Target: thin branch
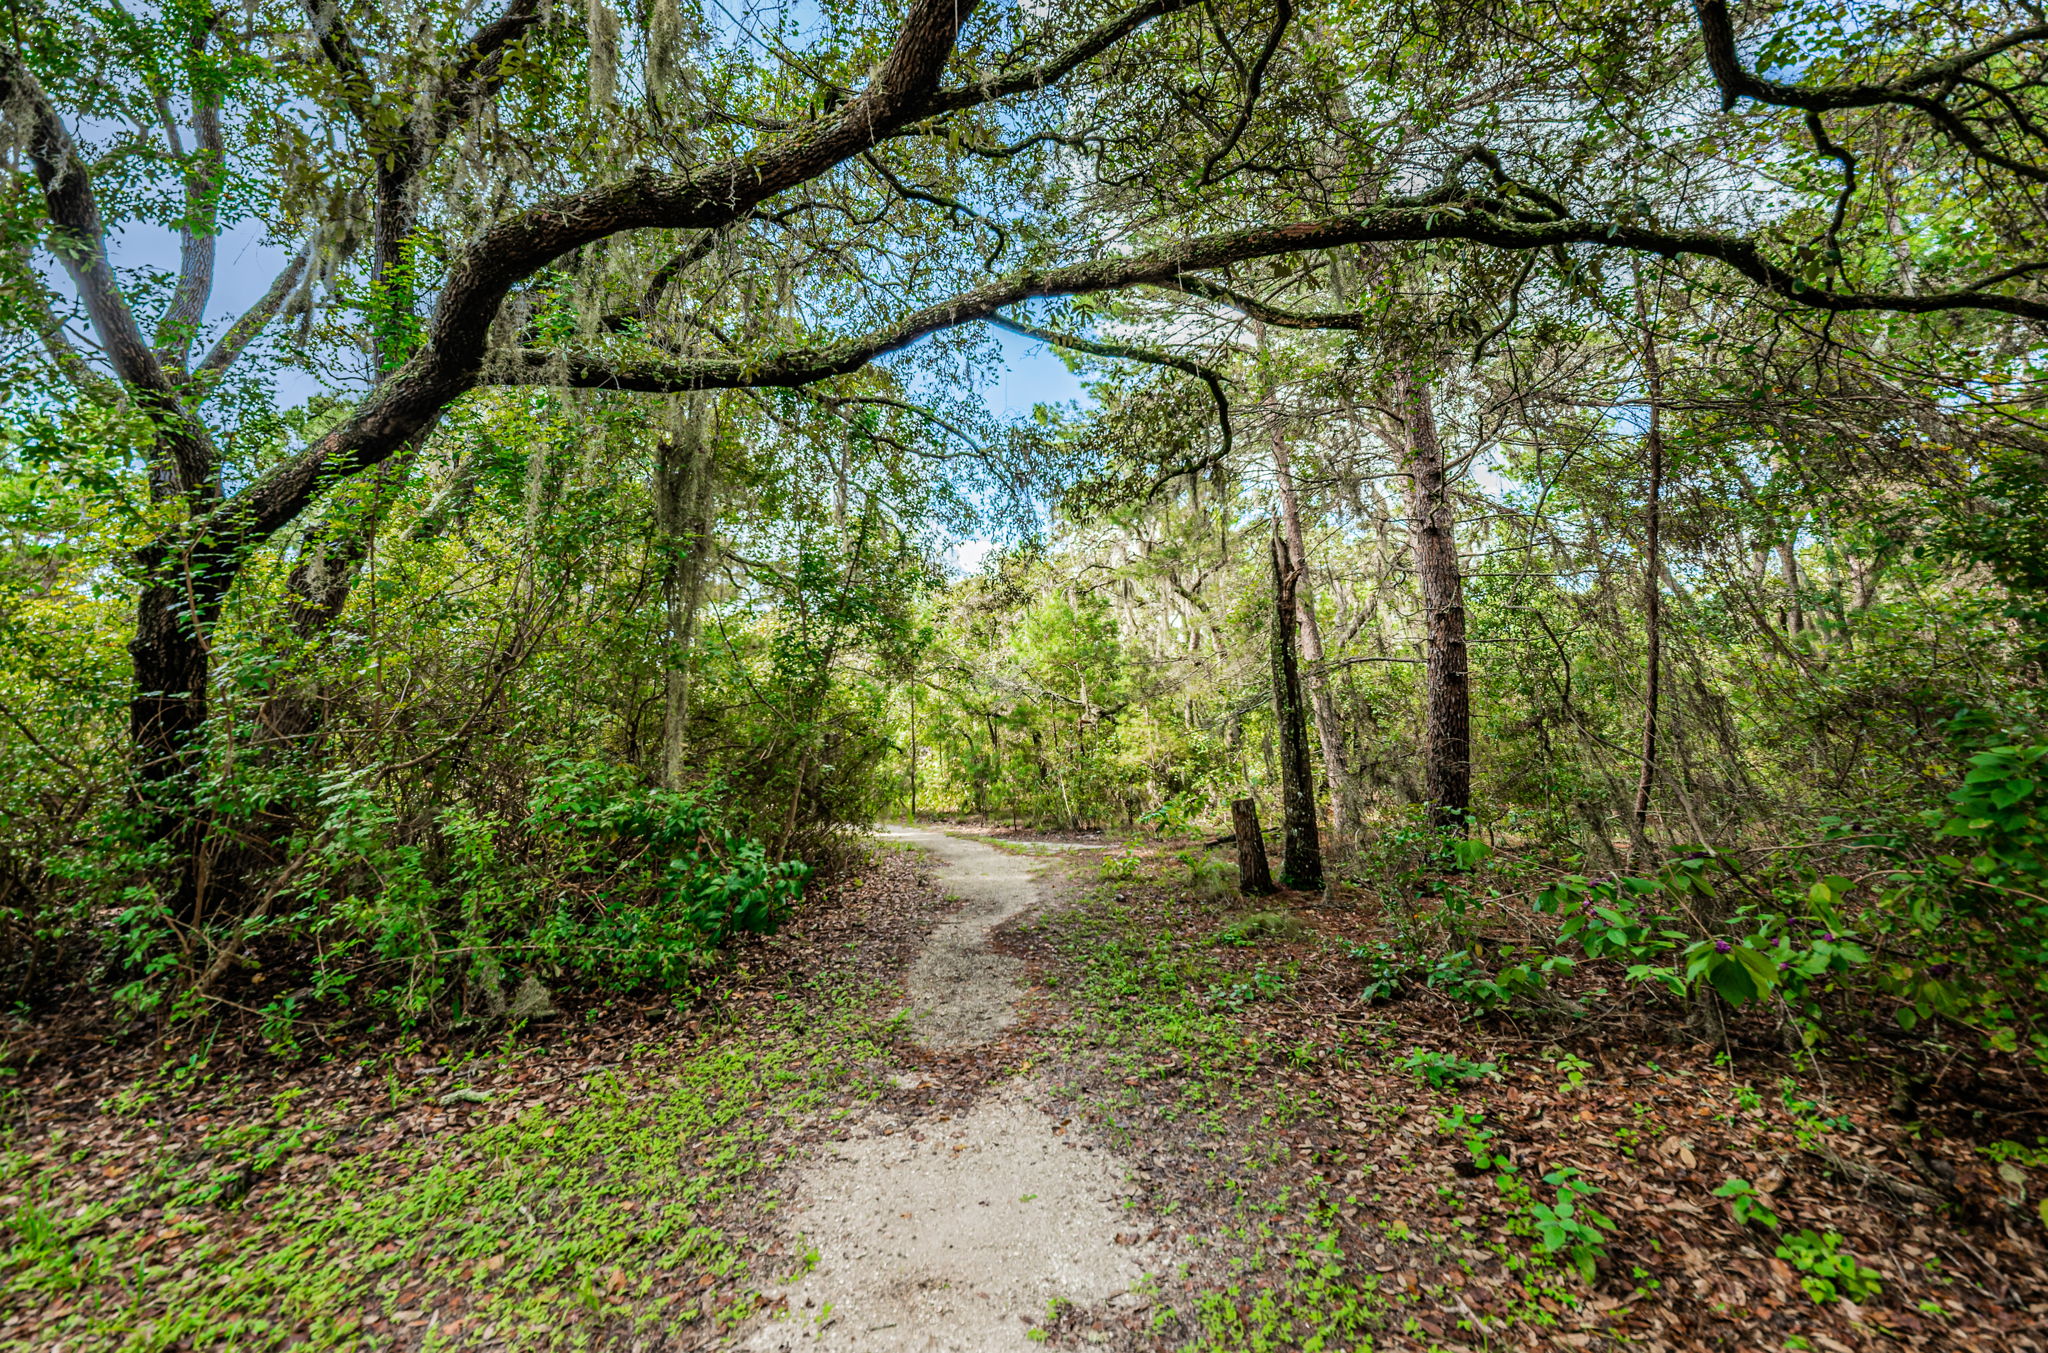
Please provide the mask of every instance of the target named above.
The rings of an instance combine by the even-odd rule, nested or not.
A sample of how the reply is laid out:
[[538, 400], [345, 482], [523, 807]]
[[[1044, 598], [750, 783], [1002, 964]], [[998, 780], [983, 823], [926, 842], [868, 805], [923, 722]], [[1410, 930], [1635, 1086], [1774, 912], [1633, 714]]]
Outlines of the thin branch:
[[2048, 25], [2035, 24], [2006, 34], [1982, 46], [1929, 64], [1889, 82], [1870, 81], [1814, 86], [1789, 84], [1758, 76], [1744, 66], [1737, 51], [1733, 23], [1726, 0], [1695, 0], [1708, 63], [1721, 90], [1723, 110], [1731, 110], [1740, 98], [1810, 113], [1890, 105], [1911, 108], [1923, 114], [1968, 154], [2035, 182], [2048, 183], [2048, 169], [2021, 161], [1999, 151], [1974, 132], [1944, 100], [1921, 91], [1951, 86], [1968, 72], [2010, 49], [2048, 39]]
[[907, 200], [919, 201], [945, 209], [956, 226], [964, 222], [982, 225], [994, 233], [996, 239], [994, 251], [984, 254], [984, 265], [992, 269], [1008, 249], [1009, 234], [999, 222], [949, 197], [906, 184], [871, 151], [863, 152], [862, 159], [877, 171], [891, 189]]
[[923, 115], [928, 117], [994, 102], [1054, 86], [1082, 65], [1110, 49], [1126, 37], [1153, 20], [1194, 8], [1205, 0], [1151, 0], [1102, 25], [1053, 60], [1003, 78], [937, 92], [924, 103]]
[[1236, 147], [1250, 123], [1260, 96], [1266, 71], [1282, 40], [1294, 14], [1292, 0], [1276, 0], [1274, 21], [1265, 43], [1250, 69], [1245, 86], [1245, 102], [1238, 118], [1226, 138], [1206, 160], [1199, 178], [1199, 184], [1205, 186], [1216, 181], [1212, 177], [1216, 168]]
[[978, 450], [982, 449], [977, 439], [969, 433], [931, 410], [915, 403], [882, 396], [864, 395], [860, 396], [818, 396], [820, 402], [829, 406], [850, 405], [861, 405], [892, 408], [917, 415]]
[[740, 219], [723, 228], [707, 230], [663, 264], [649, 279], [640, 306], [640, 317], [644, 323], [652, 323], [663, 295], [678, 275], [709, 255], [729, 230], [739, 225], [745, 218]]
[[1839, 236], [1857, 181], [1857, 158], [1831, 139], [1818, 111], [1808, 110], [1806, 117], [1807, 126], [1817, 149], [1821, 154], [1838, 162], [1843, 170], [1843, 183], [1836, 200], [1830, 222], [1825, 233], [1828, 249], [1828, 265], [1830, 270], [1840, 267], [1843, 259]]
[[277, 275], [263, 296], [226, 331], [194, 369], [195, 377], [225, 371], [281, 310], [311, 261], [315, 240], [310, 237]]
[[[1042, 329], [994, 314], [983, 317], [991, 325], [1043, 342], [1095, 355], [1161, 366], [1195, 376], [1207, 385], [1216, 405], [1220, 435], [1220, 448], [1212, 461], [1226, 460], [1232, 448], [1233, 436], [1227, 397], [1224, 392], [1222, 375], [1208, 366], [1177, 354], [1159, 352], [1134, 345], [1080, 337]], [[1184, 469], [1166, 477], [1173, 478], [1193, 470]]]
[[[1040, 131], [1008, 145], [1000, 146], [983, 145], [963, 140], [948, 143], [962, 152], [989, 159], [1008, 159], [1037, 146], [1049, 144], [1087, 152], [1099, 151], [1106, 143], [1103, 137], [1091, 134], [1072, 135]], [[949, 127], [926, 126], [905, 130], [903, 137], [949, 138], [956, 129]]]

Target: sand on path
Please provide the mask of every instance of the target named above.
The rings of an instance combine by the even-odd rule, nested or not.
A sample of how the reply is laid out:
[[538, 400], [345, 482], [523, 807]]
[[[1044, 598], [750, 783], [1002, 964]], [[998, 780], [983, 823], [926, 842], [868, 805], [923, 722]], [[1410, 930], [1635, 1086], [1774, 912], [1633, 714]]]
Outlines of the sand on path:
[[[788, 1304], [751, 1331], [742, 1347], [757, 1353], [794, 1349], [870, 1350], [874, 1353], [993, 1353], [1038, 1347], [1026, 1334], [1057, 1303], [1132, 1302], [1148, 1256], [1144, 1245], [1117, 1242], [1141, 1227], [1127, 1207], [1127, 1169], [1117, 1157], [1053, 1115], [1044, 1087], [1020, 1078], [983, 1093], [968, 1110], [877, 1119], [799, 1168], [780, 1225], [791, 1245], [816, 1253], [816, 1265], [782, 1292]], [[1035, 859], [926, 829], [894, 827], [880, 834], [930, 850], [942, 861], [937, 881], [964, 905], [936, 930], [908, 975], [910, 1017], [919, 1042], [937, 1051], [954, 1051], [993, 1041], [1014, 1021], [1021, 962], [990, 950], [992, 931], [1038, 902]], [[906, 1071], [897, 1080], [908, 1089], [918, 1081]]]

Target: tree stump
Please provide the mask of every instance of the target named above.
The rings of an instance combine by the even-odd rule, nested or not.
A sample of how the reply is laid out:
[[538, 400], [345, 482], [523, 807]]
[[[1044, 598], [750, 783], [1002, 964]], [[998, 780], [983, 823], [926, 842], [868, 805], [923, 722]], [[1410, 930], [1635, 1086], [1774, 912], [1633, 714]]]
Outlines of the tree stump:
[[1244, 894], [1267, 894], [1275, 891], [1257, 815], [1255, 800], [1247, 797], [1234, 800], [1231, 805], [1239, 868], [1239, 891]]

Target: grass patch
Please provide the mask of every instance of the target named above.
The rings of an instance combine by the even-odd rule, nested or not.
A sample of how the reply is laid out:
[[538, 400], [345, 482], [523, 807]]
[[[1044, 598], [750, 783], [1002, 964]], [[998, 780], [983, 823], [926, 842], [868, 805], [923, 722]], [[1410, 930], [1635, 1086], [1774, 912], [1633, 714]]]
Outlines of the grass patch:
[[[396, 1141], [259, 1188], [242, 1204], [223, 1206], [190, 1189], [192, 1171], [168, 1149], [119, 1202], [69, 1206], [66, 1182], [89, 1161], [53, 1141], [33, 1152], [11, 1144], [0, 1160], [0, 1192], [17, 1201], [0, 1235], [0, 1292], [46, 1311], [36, 1341], [118, 1349], [332, 1347], [415, 1338], [427, 1350], [468, 1346], [598, 1348], [632, 1336], [670, 1337], [688, 1326], [741, 1319], [758, 1301], [748, 1236], [723, 1224], [724, 1209], [765, 1170], [780, 1164], [795, 1121], [822, 1112], [834, 1094], [871, 1094], [888, 1022], [877, 1015], [879, 987], [840, 986], [695, 1046], [642, 1048], [631, 1076], [603, 1072], [572, 1092], [534, 1101], [504, 1119], [422, 1142]], [[345, 1148], [328, 1125], [307, 1121], [280, 1130], [295, 1153]]]
[[1231, 920], [1215, 933], [1211, 943], [1236, 947], [1248, 947], [1268, 940], [1284, 942], [1300, 941], [1310, 933], [1309, 929], [1297, 916], [1285, 911], [1268, 910], [1252, 912]]

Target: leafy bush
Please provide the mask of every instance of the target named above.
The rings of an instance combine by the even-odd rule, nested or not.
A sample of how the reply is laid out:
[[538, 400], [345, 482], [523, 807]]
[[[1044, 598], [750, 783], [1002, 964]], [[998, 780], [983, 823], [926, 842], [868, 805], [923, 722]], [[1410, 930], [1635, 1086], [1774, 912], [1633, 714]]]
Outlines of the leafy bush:
[[1210, 1009], [1241, 1010], [1247, 1005], [1262, 1001], [1278, 999], [1285, 989], [1288, 980], [1285, 975], [1271, 971], [1260, 965], [1247, 980], [1213, 986], [1208, 993], [1207, 1000]]
[[[1868, 1010], [1889, 996], [1899, 1024], [1909, 1030], [1936, 1016], [1976, 1032], [1990, 1048], [2008, 1052], [2027, 1046], [2039, 1061], [2048, 1062], [2048, 1030], [2038, 1018], [2048, 975], [2048, 745], [2020, 737], [1982, 713], [1964, 711], [1947, 724], [1966, 769], [1943, 805], [1883, 823], [1827, 819], [1828, 837], [1821, 845], [1769, 860], [1765, 871], [1742, 871], [1728, 855], [1702, 849], [1674, 858], [1650, 877], [1562, 877], [1536, 895], [1535, 908], [1561, 917], [1559, 938], [1591, 958], [1621, 962], [1628, 977], [1682, 995], [1705, 985], [1734, 1008], [1778, 1000], [1800, 1018], [1810, 1042], [1823, 1034], [1828, 996], [1846, 993], [1851, 1009]], [[1863, 880], [1816, 866], [1823, 853], [1875, 855], [1892, 869], [1857, 869]], [[1739, 875], [1743, 900], [1731, 907], [1723, 894], [1726, 878]], [[1874, 966], [1872, 952], [1881, 948], [1889, 961]], [[1961, 842], [1968, 855], [1942, 850]]]
[[1557, 1190], [1554, 1203], [1530, 1202], [1530, 1212], [1536, 1224], [1538, 1250], [1549, 1255], [1565, 1255], [1586, 1282], [1593, 1281], [1596, 1261], [1604, 1255], [1605, 1232], [1613, 1232], [1617, 1227], [1611, 1218], [1585, 1200], [1601, 1192], [1598, 1187], [1582, 1179], [1577, 1170], [1567, 1167], [1544, 1174], [1543, 1181]]
[[[411, 1023], [434, 1014], [516, 1018], [548, 1011], [547, 986], [565, 979], [600, 989], [680, 987], [731, 935], [771, 931], [787, 917], [811, 871], [800, 861], [769, 862], [765, 846], [724, 826], [717, 783], [684, 793], [648, 788], [630, 770], [602, 762], [564, 758], [545, 764], [518, 816], [498, 816], [461, 802], [444, 809], [423, 831], [359, 779], [337, 780], [322, 800], [323, 821], [307, 843], [297, 881], [275, 906], [208, 932], [215, 946], [266, 955], [300, 984], [260, 1008], [272, 1047], [288, 1046], [292, 1024], [314, 1003], [345, 999]], [[139, 901], [125, 912], [119, 944], [128, 955], [155, 955], [119, 993], [129, 1004], [148, 1010], [177, 995], [161, 909]]]
[[1134, 852], [1129, 850], [1120, 854], [1115, 853], [1107, 854], [1102, 858], [1098, 869], [1099, 877], [1105, 881], [1118, 882], [1136, 880], [1142, 876], [1143, 859]]
[[1235, 865], [1215, 857], [1200, 849], [1183, 849], [1175, 853], [1175, 857], [1185, 868], [1184, 882], [1198, 896], [1206, 900], [1213, 900], [1232, 890], [1235, 879]]
[[1781, 1220], [1769, 1206], [1763, 1194], [1747, 1181], [1736, 1177], [1731, 1177], [1713, 1191], [1713, 1196], [1728, 1200], [1735, 1220], [1742, 1225], [1756, 1224], [1776, 1230]]

